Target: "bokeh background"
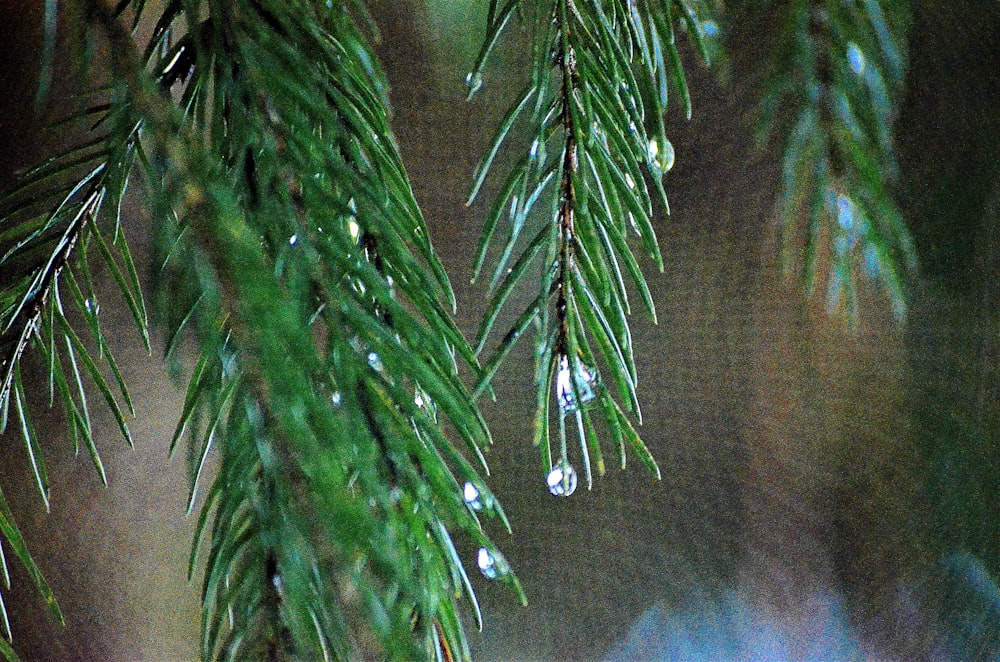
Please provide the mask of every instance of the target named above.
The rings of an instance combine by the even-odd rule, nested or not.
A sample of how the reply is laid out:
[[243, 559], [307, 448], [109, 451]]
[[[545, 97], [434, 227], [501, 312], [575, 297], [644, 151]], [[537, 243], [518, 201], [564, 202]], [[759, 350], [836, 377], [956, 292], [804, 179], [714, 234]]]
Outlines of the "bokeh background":
[[[497, 401], [482, 404], [497, 444], [489, 455], [493, 486], [513, 524], [513, 536], [492, 532], [525, 586], [530, 605], [525, 609], [501, 586], [473, 577], [484, 610], [485, 633], [472, 635], [475, 655], [480, 660], [650, 659], [665, 647], [723, 659], [755, 650], [797, 660], [822, 651], [853, 659], [998, 659], [1000, 598], [993, 580], [1000, 570], [1000, 373], [1000, 238], [1000, 5], [972, 0], [941, 2], [915, 2], [908, 90], [896, 129], [902, 176], [900, 200], [914, 233], [922, 267], [906, 324], [895, 323], [876, 291], [863, 300], [859, 327], [853, 330], [782, 277], [776, 260], [773, 206], [781, 172], [777, 149], [753, 143], [755, 91], [768, 45], [768, 22], [735, 25], [728, 36], [729, 76], [689, 63], [695, 116], [668, 120], [677, 159], [665, 182], [672, 210], [655, 219], [666, 272], [648, 271], [660, 323], [634, 316], [633, 334], [644, 414], [643, 437], [660, 463], [663, 479], [655, 483], [636, 462], [564, 500], [549, 496], [529, 432], [533, 395], [528, 344], [519, 348], [496, 379]], [[136, 334], [110, 295], [104, 305], [114, 347], [136, 398], [135, 450], [124, 447], [111, 420], [100, 413], [109, 488], [102, 488], [86, 456], [74, 457], [57, 414], [36, 413], [52, 478], [52, 512], [46, 515], [27, 472], [27, 459], [16, 431], [0, 437], [0, 484], [66, 615], [67, 628], [57, 627], [12, 561], [12, 590], [4, 593], [18, 649], [30, 660], [185, 660], [197, 657], [199, 584], [185, 580], [193, 521], [183, 515], [186, 493], [184, 457], [167, 460], [167, 447], [183, 396], [154, 355], [147, 358]], [[372, 5], [383, 34], [378, 48], [391, 83], [393, 125], [418, 198], [459, 298], [458, 323], [472, 335], [484, 309], [484, 291], [468, 279], [485, 204], [464, 206], [473, 171], [505, 109], [520, 89], [524, 47], [514, 33], [473, 101], [465, 101], [464, 72], [475, 54], [485, 3], [460, 0], [400, 0]], [[5, 0], [0, 9], [0, 188], [61, 139], [41, 130], [79, 81], [57, 80], [54, 101], [35, 103], [41, 37], [42, 1]], [[146, 218], [137, 204], [129, 215], [137, 254], [148, 254]], [[719, 621], [743, 624], [719, 630]]]

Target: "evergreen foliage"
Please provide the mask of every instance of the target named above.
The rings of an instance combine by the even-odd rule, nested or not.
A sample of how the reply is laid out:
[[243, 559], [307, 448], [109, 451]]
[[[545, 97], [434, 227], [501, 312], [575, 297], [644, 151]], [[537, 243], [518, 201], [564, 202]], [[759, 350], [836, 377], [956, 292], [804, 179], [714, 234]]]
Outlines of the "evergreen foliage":
[[[692, 104], [682, 64], [685, 41], [703, 61], [717, 48], [718, 17], [704, 0], [491, 0], [486, 41], [469, 77], [471, 93], [482, 84], [489, 54], [514, 16], [528, 19], [533, 50], [529, 78], [476, 173], [471, 199], [475, 199], [503, 145], [524, 126], [527, 142], [487, 216], [474, 267], [479, 275], [495, 244], [488, 311], [472, 348], [450, 318], [455, 299], [411, 190], [387, 120], [387, 84], [370, 46], [375, 28], [361, 0], [168, 0], [154, 12], [144, 0], [47, 2], [46, 73], [51, 67], [59, 15], [76, 16], [75, 58], [85, 69], [94, 44], [106, 44], [112, 64], [107, 83], [84, 96], [62, 125], [79, 139], [71, 148], [26, 173], [0, 201], [0, 337], [2, 426], [20, 432], [43, 501], [50, 487], [21, 372], [22, 356], [35, 351], [46, 367], [50, 403], [62, 402], [73, 447], [85, 446], [105, 480], [88, 413], [96, 389], [131, 444], [126, 415], [136, 412], [103, 332], [91, 261], [97, 254], [149, 346], [146, 307], [121, 221], [121, 203], [131, 179], [141, 180], [157, 239], [156, 318], [168, 337], [166, 359], [178, 363], [181, 340], [194, 337], [198, 350], [171, 450], [186, 443], [191, 467], [190, 509], [201, 508], [189, 572], [204, 566], [202, 656], [206, 659], [468, 659], [462, 603], [479, 625], [475, 595], [452, 536], [460, 535], [481, 547], [476, 562], [483, 573], [521, 588], [479, 520], [482, 515], [508, 522], [484, 480], [489, 432], [475, 402], [521, 335], [534, 325], [537, 399], [535, 435], [552, 493], [568, 495], [575, 486], [566, 427], [575, 424], [586, 485], [605, 462], [591, 412], [599, 410], [623, 466], [628, 446], [657, 477], [660, 472], [627, 415], [639, 416], [637, 378], [627, 317], [633, 296], [656, 318], [630, 234], [662, 270], [652, 217], [668, 203], [662, 180], [674, 161], [663, 118], [670, 102], [690, 117]], [[884, 179], [893, 171], [891, 124], [905, 64], [905, 2], [791, 0], [765, 107], [770, 131], [780, 131], [789, 108], [781, 215], [788, 238], [804, 233], [800, 258], [807, 283], [815, 282], [820, 255], [829, 255], [830, 299], [852, 302], [858, 273], [879, 277], [899, 311], [905, 302], [903, 266], [913, 261], [908, 236]], [[0, 532], [59, 618], [58, 608], [0, 494]], [[538, 291], [480, 368], [478, 360], [511, 293], [526, 283]], [[549, 429], [555, 402], [559, 453], [553, 462]], [[138, 25], [150, 27], [148, 44], [135, 43]], [[0, 652], [13, 660], [14, 650], [0, 638]]]
[[[628, 285], [634, 286], [651, 317], [656, 315], [647, 284], [626, 237], [633, 232], [662, 272], [663, 265], [651, 219], [654, 207], [646, 176], [666, 208], [667, 200], [661, 179], [673, 165], [674, 149], [666, 135], [664, 118], [669, 96], [676, 92], [685, 115], [690, 116], [691, 102], [683, 70], [677, 33], [687, 33], [705, 61], [704, 24], [708, 22], [708, 7], [700, 0], [671, 0], [661, 3], [558, 0], [532, 3], [532, 68], [529, 83], [498, 129], [491, 150], [479, 166], [470, 201], [476, 197], [497, 152], [523, 114], [528, 117], [530, 146], [507, 177], [487, 219], [476, 257], [475, 274], [479, 274], [500, 219], [506, 215], [510, 228], [490, 279], [491, 299], [476, 342], [481, 351], [500, 311], [519, 282], [538, 273], [538, 295], [519, 316], [485, 366], [487, 380], [532, 322], [536, 322], [535, 375], [537, 394], [534, 444], [541, 447], [543, 465], [553, 492], [568, 496], [574, 488], [575, 470], [569, 462], [566, 425], [567, 414], [575, 418], [587, 488], [592, 484], [591, 454], [601, 475], [606, 468], [589, 409], [599, 407], [618, 449], [619, 461], [624, 469], [627, 443], [658, 479], [659, 469], [611, 391], [641, 420], [636, 387], [637, 377], [627, 316], [630, 311]], [[490, 7], [485, 45], [468, 79], [471, 94], [480, 86], [487, 58], [514, 12], [525, 12], [524, 2], [493, 0]], [[549, 433], [551, 401], [558, 409], [559, 456], [553, 464]], [[611, 388], [602, 382], [600, 365], [605, 366]], [[599, 363], [590, 343], [598, 347]]]

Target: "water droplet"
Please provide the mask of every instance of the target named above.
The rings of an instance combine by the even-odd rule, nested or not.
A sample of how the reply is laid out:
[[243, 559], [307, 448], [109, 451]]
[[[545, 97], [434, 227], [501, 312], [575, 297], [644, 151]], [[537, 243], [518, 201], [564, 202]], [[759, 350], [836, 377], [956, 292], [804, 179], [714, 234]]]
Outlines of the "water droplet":
[[340, 391], [335, 391], [331, 396], [331, 402], [334, 407], [339, 407], [342, 403], [342, 395]]
[[719, 32], [719, 27], [717, 23], [713, 21], [709, 20], [701, 23], [701, 28], [704, 35], [708, 37], [715, 37]]
[[471, 509], [478, 511], [483, 508], [483, 503], [480, 497], [480, 492], [476, 486], [471, 482], [465, 482], [463, 489], [463, 499], [468, 504]]
[[[567, 356], [563, 356], [560, 360], [560, 366], [556, 380], [556, 387], [558, 404], [561, 412], [566, 413], [576, 411], [577, 407], [574, 397], [573, 386], [570, 381], [570, 370]], [[596, 382], [596, 374], [594, 370], [588, 367], [581, 362], [577, 361], [575, 373], [575, 384], [584, 404], [593, 400], [595, 396], [594, 386]]]
[[294, 246], [297, 242], [298, 239], [297, 234], [293, 234], [289, 239], [289, 245]]
[[863, 75], [866, 66], [866, 63], [864, 55], [858, 46], [854, 42], [850, 42], [847, 47], [847, 58], [850, 69], [857, 75]]
[[661, 174], [668, 172], [672, 169], [675, 161], [675, 152], [672, 143], [667, 139], [663, 148], [660, 152], [659, 157], [656, 162]]
[[480, 547], [477, 556], [477, 564], [484, 577], [488, 579], [495, 579], [507, 573], [508, 569], [507, 563], [503, 556], [498, 552], [492, 552], [488, 549], [484, 547]]
[[625, 173], [625, 180], [627, 185], [630, 190], [635, 188], [635, 182], [631, 175], [629, 173]]
[[348, 221], [348, 231], [353, 241], [357, 241], [359, 237], [360, 233], [360, 228], [355, 220], [352, 219]]
[[384, 370], [384, 366], [377, 352], [370, 352], [367, 357], [368, 363], [373, 370], [377, 372], [381, 372]]
[[854, 218], [854, 212], [853, 205], [849, 198], [839, 193], [836, 200], [837, 212], [837, 218], [838, 222], [843, 229], [848, 230], [852, 229]]
[[483, 78], [481, 73], [474, 73], [470, 72], [466, 78], [466, 85], [470, 97], [483, 85]]
[[577, 475], [574, 468], [566, 462], [562, 462], [561, 464], [553, 468], [546, 477], [546, 483], [551, 494], [558, 496], [568, 497], [575, 491], [577, 484]]

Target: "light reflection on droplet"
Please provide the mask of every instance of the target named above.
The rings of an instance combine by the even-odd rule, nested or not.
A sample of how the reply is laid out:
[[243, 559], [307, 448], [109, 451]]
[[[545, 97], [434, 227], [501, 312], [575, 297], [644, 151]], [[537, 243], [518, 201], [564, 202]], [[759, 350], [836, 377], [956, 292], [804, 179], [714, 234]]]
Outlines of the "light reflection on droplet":
[[360, 228], [356, 221], [352, 219], [348, 221], [348, 231], [353, 241], [357, 241], [360, 234]]
[[367, 361], [371, 368], [377, 372], [381, 372], [384, 370], [384, 366], [378, 353], [374, 352], [370, 352], [367, 357]]
[[629, 173], [625, 173], [625, 180], [627, 185], [630, 190], [635, 188], [635, 182], [631, 175]]
[[712, 20], [701, 22], [701, 26], [703, 34], [708, 37], [712, 37], [716, 36], [719, 32], [719, 25]]
[[289, 239], [289, 245], [294, 246], [297, 242], [298, 239], [297, 234], [293, 234]]

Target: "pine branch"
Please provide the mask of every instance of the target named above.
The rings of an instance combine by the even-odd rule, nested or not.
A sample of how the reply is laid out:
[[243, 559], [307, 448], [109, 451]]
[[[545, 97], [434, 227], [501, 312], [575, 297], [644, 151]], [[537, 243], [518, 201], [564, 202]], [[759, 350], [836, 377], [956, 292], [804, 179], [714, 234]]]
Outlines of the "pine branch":
[[[82, 137], [65, 152], [22, 174], [13, 189], [0, 197], [0, 377], [0, 431], [6, 431], [12, 419], [20, 432], [39, 494], [48, 510], [50, 487], [43, 448], [32, 420], [32, 404], [22, 378], [22, 361], [32, 349], [41, 357], [47, 373], [50, 407], [59, 399], [65, 410], [69, 436], [77, 453], [83, 442], [103, 484], [107, 480], [92, 429], [88, 391], [95, 387], [119, 426], [123, 438], [132, 445], [126, 414], [135, 415], [130, 394], [100, 324], [101, 300], [91, 272], [91, 254], [99, 253], [98, 263], [110, 274], [131, 313], [148, 351], [146, 311], [135, 268], [120, 220], [120, 205], [136, 153], [136, 126], [129, 124], [125, 115], [106, 101], [106, 89], [79, 98], [79, 107], [52, 127]], [[36, 566], [0, 492], [0, 537], [13, 549], [60, 624], [63, 619], [53, 593]], [[7, 610], [0, 598], [4, 637], [10, 638]], [[4, 656], [14, 660], [13, 649], [5, 645], [0, 650]], [[4, 586], [10, 587], [4, 559]]]
[[[627, 418], [626, 410], [641, 418], [636, 388], [637, 377], [627, 316], [630, 312], [629, 289], [634, 287], [655, 322], [653, 301], [638, 262], [626, 240], [631, 228], [661, 271], [663, 266], [652, 223], [653, 207], [650, 182], [665, 209], [668, 201], [660, 179], [673, 165], [673, 149], [662, 122], [669, 95], [676, 92], [682, 111], [690, 117], [691, 104], [674, 30], [679, 25], [707, 60], [704, 29], [708, 7], [697, 1], [597, 3], [590, 0], [560, 0], [533, 3], [533, 68], [527, 88], [500, 126], [489, 153], [478, 168], [470, 202], [476, 198], [496, 156], [519, 120], [526, 122], [531, 140], [527, 152], [511, 170], [488, 216], [475, 260], [475, 276], [481, 272], [502, 215], [511, 223], [490, 280], [491, 300], [476, 342], [481, 352], [511, 293], [534, 273], [541, 273], [538, 294], [501, 341], [486, 365], [477, 393], [485, 392], [494, 373], [530, 324], [537, 326], [535, 444], [540, 446], [550, 492], [567, 496], [576, 488], [576, 473], [569, 461], [566, 417], [575, 419], [586, 484], [592, 486], [591, 455], [601, 475], [606, 469], [592, 420], [592, 410], [599, 406], [624, 468], [627, 444], [658, 478], [657, 465]], [[524, 2], [491, 3], [485, 43], [468, 80], [471, 94], [479, 88], [488, 56], [514, 12], [524, 12]], [[558, 459], [553, 463], [549, 429], [551, 400], [556, 400], [559, 435]], [[607, 385], [600, 376], [602, 369], [611, 378]]]
[[[167, 297], [181, 304], [168, 331], [173, 339], [191, 325], [203, 350], [178, 425], [192, 437], [192, 504], [210, 447], [219, 446], [220, 469], [203, 506], [199, 537], [215, 513], [204, 583], [203, 657], [213, 659], [469, 656], [456, 601], [464, 593], [479, 609], [450, 533], [458, 529], [481, 545], [478, 562], [485, 575], [500, 576], [519, 592], [518, 583], [480, 527], [477, 510], [506, 519], [474, 467], [443, 433], [435, 412], [443, 414], [475, 459], [489, 439], [482, 417], [458, 376], [458, 362], [476, 373], [476, 359], [444, 307], [453, 297], [415, 203], [386, 122], [384, 84], [355, 21], [361, 6], [327, 8], [303, 2], [250, 2], [170, 7], [158, 23], [150, 53], [165, 45], [165, 53], [152, 64], [152, 77], [162, 88], [181, 83], [176, 108], [143, 76], [135, 45], [109, 8], [96, 4], [127, 99], [143, 126], [142, 149], [153, 189]], [[188, 33], [176, 44], [166, 43], [174, 22], [187, 23]]]
[[786, 273], [799, 273], [811, 293], [825, 282], [825, 297], [831, 311], [842, 309], [851, 321], [856, 320], [858, 287], [864, 279], [880, 282], [898, 319], [905, 316], [907, 301], [905, 287], [906, 275], [916, 270], [916, 257], [910, 234], [892, 193], [897, 174], [892, 133], [906, 67], [906, 31], [910, 17], [906, 0], [865, 0], [853, 3], [818, 0], [795, 0], [782, 7], [784, 21], [771, 62], [772, 70], [762, 106], [762, 134], [778, 132], [778, 118], [787, 113], [793, 120], [781, 137], [784, 147], [782, 192], [778, 203]]

